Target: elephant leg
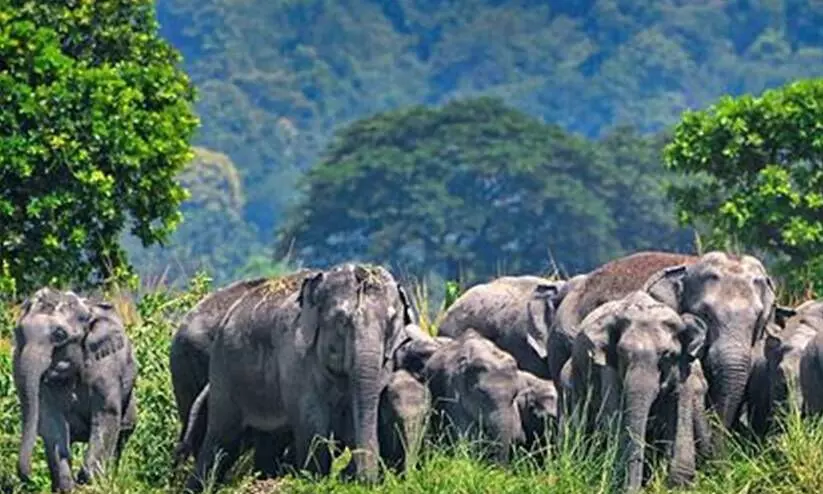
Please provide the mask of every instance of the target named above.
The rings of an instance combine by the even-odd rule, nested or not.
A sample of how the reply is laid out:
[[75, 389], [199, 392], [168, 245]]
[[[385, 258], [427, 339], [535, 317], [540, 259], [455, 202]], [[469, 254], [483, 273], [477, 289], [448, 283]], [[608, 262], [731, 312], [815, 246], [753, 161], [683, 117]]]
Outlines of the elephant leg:
[[214, 474], [214, 482], [218, 484], [222, 482], [225, 475], [240, 455], [245, 438], [240, 413], [233, 404], [214, 393], [210, 396], [214, 401], [214, 413], [209, 414], [206, 434], [197, 457], [195, 469], [188, 479], [185, 488], [195, 493], [201, 492], [209, 481], [209, 476]]
[[45, 400], [40, 410], [40, 434], [44, 441], [45, 453], [50, 473], [52, 492], [70, 492], [74, 487], [71, 465], [70, 434], [68, 422], [62, 413], [55, 413], [55, 405], [54, 401], [44, 396]]
[[284, 466], [290, 464], [289, 460], [286, 456], [289, 452], [293, 452], [293, 438], [291, 433], [286, 427], [279, 430], [268, 432], [255, 431], [253, 440], [255, 453], [254, 456], [254, 469], [259, 472], [262, 478], [271, 478], [279, 476]]
[[115, 448], [114, 455], [115, 465], [119, 465], [120, 460], [125, 446], [133, 433], [136, 425], [137, 419], [136, 397], [132, 394], [130, 394], [121, 423], [120, 431]]
[[118, 442], [120, 438], [121, 408], [120, 396], [101, 400], [101, 406], [97, 409], [92, 411], [91, 426], [89, 443], [81, 470], [78, 475], [78, 483], [84, 484], [89, 482], [95, 476], [101, 473], [107, 466], [107, 462], [114, 460]]

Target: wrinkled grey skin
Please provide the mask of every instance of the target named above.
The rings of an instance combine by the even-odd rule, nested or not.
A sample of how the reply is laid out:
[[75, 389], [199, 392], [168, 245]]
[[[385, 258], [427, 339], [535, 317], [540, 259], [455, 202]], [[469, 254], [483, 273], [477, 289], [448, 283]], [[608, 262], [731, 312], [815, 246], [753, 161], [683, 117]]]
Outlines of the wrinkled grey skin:
[[524, 443], [525, 439], [519, 408], [516, 402], [520, 375], [513, 357], [470, 328], [457, 338], [444, 343], [427, 361], [422, 373], [431, 393], [434, 413], [432, 417], [432, 432], [438, 436], [445, 433], [446, 438], [453, 440], [460, 436], [475, 438], [479, 436], [493, 441], [491, 455], [498, 461], [504, 463], [509, 462], [511, 447]]
[[184, 315], [172, 339], [170, 350], [170, 371], [180, 427], [179, 441], [175, 449], [175, 464], [181, 462], [190, 454], [197, 456], [205, 430], [205, 409], [202, 415], [202, 427], [200, 421], [189, 431], [190, 437], [186, 442], [182, 440], [186, 432], [186, 427], [193, 403], [208, 381], [209, 351], [222, 320], [229, 308], [243, 295], [267, 282], [266, 277], [237, 281], [206, 296]]
[[[387, 466], [399, 473], [407, 468], [407, 451], [414, 451], [423, 435], [423, 428], [426, 415], [430, 408], [430, 394], [426, 386], [405, 369], [393, 372], [386, 386], [381, 393], [378, 414], [378, 437], [381, 457]], [[258, 431], [254, 431], [260, 442], [255, 443], [255, 469], [267, 476], [281, 475], [290, 467], [296, 467], [293, 435], [289, 429], [280, 429], [279, 434], [264, 434]], [[207, 383], [192, 406], [188, 425], [180, 442], [187, 447], [191, 441], [195, 422], [206, 420], [204, 404], [207, 400], [210, 387]], [[261, 456], [261, 448], [267, 453]]]
[[551, 380], [540, 378], [528, 372], [518, 371], [518, 389], [515, 400], [521, 420], [525, 441], [524, 445], [529, 451], [538, 448], [545, 448], [549, 446], [550, 433], [555, 431], [558, 415], [558, 392], [554, 384]]
[[565, 294], [566, 281], [555, 281], [533, 276], [509, 276], [496, 279], [490, 282], [473, 286], [458, 298], [448, 309], [438, 327], [438, 335], [455, 338], [471, 327], [515, 358], [519, 368], [540, 377], [549, 378], [549, 372], [546, 360], [547, 352], [546, 348], [549, 329], [556, 309]]
[[405, 470], [410, 466], [410, 459], [408, 454], [417, 452], [423, 437], [425, 422], [430, 409], [431, 397], [427, 387], [406, 370], [400, 370], [393, 373], [387, 385], [381, 393], [378, 417], [378, 431], [380, 450], [380, 454], [386, 465], [398, 472]]
[[309, 461], [314, 436], [335, 438], [352, 449], [356, 475], [372, 481], [377, 473], [378, 436], [377, 427], [379, 397], [393, 369], [392, 356], [406, 335], [402, 329], [409, 321], [409, 299], [391, 274], [383, 268], [369, 268], [352, 264], [345, 264], [304, 278], [300, 290], [268, 296], [263, 288], [243, 297], [227, 312], [222, 330], [217, 333], [210, 356], [207, 430], [194, 472], [187, 482], [187, 489], [198, 492], [215, 462], [215, 454], [221, 451], [225, 454], [215, 472], [218, 483], [239, 455], [244, 428], [276, 433], [289, 428], [294, 435], [295, 461], [313, 471], [327, 474], [331, 466], [328, 448], [320, 447], [313, 451], [314, 461]]
[[823, 331], [819, 331], [815, 336], [806, 346], [801, 357], [799, 378], [804, 408], [805, 415], [810, 416], [816, 416], [823, 413]]
[[585, 410], [587, 429], [592, 430], [595, 426], [605, 427], [610, 419], [622, 412], [621, 446], [627, 467], [625, 486], [628, 491], [638, 491], [642, 486], [645, 455], [644, 439], [650, 444], [661, 441], [671, 443], [669, 481], [676, 485], [688, 484], [694, 476], [696, 456], [694, 434], [694, 382], [688, 383], [691, 368], [700, 356], [707, 329], [700, 319], [687, 315], [682, 317], [669, 307], [655, 300], [645, 292], [635, 290], [624, 298], [601, 305], [583, 320], [573, 346], [572, 357], [564, 369], [562, 381], [567, 388], [571, 406], [581, 411], [590, 395], [589, 407]]
[[88, 442], [88, 448], [76, 482], [87, 483], [111, 461], [116, 465], [123, 449], [136, 424], [136, 404], [132, 391], [138, 370], [131, 344], [123, 329], [123, 325], [110, 303], [91, 302], [72, 293], [43, 288], [26, 301], [15, 329], [15, 346], [13, 358], [13, 371], [15, 384], [22, 411], [23, 430], [17, 472], [23, 482], [28, 482], [31, 475], [31, 455], [38, 433], [44, 440], [53, 493], [72, 491], [75, 482], [71, 471], [70, 445], [74, 442]]
[[571, 356], [572, 346], [581, 322], [590, 312], [607, 302], [620, 299], [634, 291], [642, 289], [647, 280], [662, 269], [696, 261], [698, 257], [674, 253], [653, 251], [643, 251], [613, 260], [584, 275], [579, 275], [571, 279], [565, 288], [566, 293], [558, 307], [550, 330], [547, 346], [547, 361], [552, 379], [558, 381], [561, 370]]
[[711, 410], [718, 414], [724, 427], [729, 430], [737, 426], [753, 362], [754, 347], [764, 336], [767, 323], [773, 320], [777, 309], [773, 284], [765, 268], [759, 260], [749, 255], [740, 256], [714, 251], [705, 254], [695, 263], [667, 268], [648, 280], [643, 289], [681, 314], [700, 318], [707, 326], [706, 350], [701, 362], [709, 384], [709, 402]]
[[[804, 367], [803, 361], [808, 346], [823, 329], [823, 301], [809, 301], [794, 309], [794, 314], [785, 321], [782, 330], [778, 324], [770, 323], [767, 328], [765, 340], [759, 343], [755, 352], [755, 363], [749, 382], [748, 398], [751, 402], [748, 407], [750, 424], [754, 432], [760, 437], [766, 435], [772, 427], [775, 413], [779, 408], [786, 405], [791, 396], [795, 400], [794, 404], [800, 412], [806, 414], [807, 408], [803, 390], [803, 377], [810, 377], [809, 366]], [[816, 382], [807, 389], [813, 389], [821, 383]], [[814, 353], [812, 348], [809, 353]]]

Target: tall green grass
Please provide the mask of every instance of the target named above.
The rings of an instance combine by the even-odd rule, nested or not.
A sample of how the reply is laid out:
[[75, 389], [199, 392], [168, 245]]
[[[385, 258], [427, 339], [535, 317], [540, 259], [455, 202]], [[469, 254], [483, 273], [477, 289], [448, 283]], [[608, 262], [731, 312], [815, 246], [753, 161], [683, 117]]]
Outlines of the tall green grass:
[[[621, 473], [614, 467], [617, 449], [614, 437], [604, 433], [599, 442], [568, 430], [562, 443], [554, 445], [542, 465], [526, 452], [516, 454], [512, 465], [503, 467], [478, 459], [475, 444], [466, 441], [450, 447], [437, 442], [420, 448], [415, 467], [400, 476], [389, 473], [380, 485], [368, 486], [338, 480], [334, 477], [315, 479], [300, 474], [264, 482], [253, 481], [248, 455], [240, 461], [229, 484], [212, 492], [231, 493], [367, 493], [371, 494], [440, 493], [573, 493], [596, 494], [613, 492]], [[114, 301], [127, 324], [127, 331], [134, 342], [140, 367], [137, 388], [139, 424], [126, 449], [119, 470], [80, 490], [89, 494], [178, 493], [192, 464], [183, 465], [178, 471], [171, 470], [171, 452], [179, 433], [168, 367], [169, 342], [178, 318], [212, 288], [207, 277], [197, 276], [184, 291], [171, 291], [161, 287], [153, 287], [136, 300], [130, 293], [114, 291], [106, 295]], [[760, 447], [740, 441], [731, 441], [726, 456], [701, 466], [694, 486], [679, 492], [730, 494], [735, 493], [814, 493], [823, 491], [823, 419], [802, 421], [796, 410], [787, 412], [781, 421], [782, 430]], [[11, 377], [11, 334], [16, 311], [8, 306], [0, 314], [0, 492], [49, 492], [48, 475], [40, 440], [35, 453], [33, 486], [21, 487], [16, 477], [17, 450], [20, 438], [20, 413]], [[426, 329], [434, 333], [439, 316], [456, 294], [452, 293], [441, 303], [429, 305], [429, 292], [424, 283], [412, 290]], [[672, 492], [665, 485], [663, 471], [657, 471], [646, 491], [654, 493]], [[75, 472], [82, 460], [84, 445], [75, 445], [73, 460]], [[334, 463], [338, 471], [346, 462], [344, 455]]]

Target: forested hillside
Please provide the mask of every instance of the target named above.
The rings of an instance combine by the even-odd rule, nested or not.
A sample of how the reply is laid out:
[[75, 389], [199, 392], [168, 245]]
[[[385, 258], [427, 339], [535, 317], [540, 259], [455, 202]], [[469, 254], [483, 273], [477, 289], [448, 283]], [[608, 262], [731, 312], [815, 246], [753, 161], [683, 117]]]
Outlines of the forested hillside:
[[[416, 104], [441, 105], [453, 99], [481, 95], [499, 96], [510, 105], [559, 128], [595, 139], [616, 125], [633, 125], [641, 132], [659, 132], [675, 122], [685, 108], [703, 108], [722, 94], [758, 93], [793, 79], [823, 75], [823, 3], [813, 0], [579, 0], [523, 1], [471, 0], [448, 2], [425, 0], [292, 0], [288, 1], [160, 0], [157, 7], [163, 35], [184, 54], [184, 67], [198, 88], [201, 128], [196, 142], [202, 147], [225, 156], [220, 162], [236, 168], [240, 183], [231, 214], [214, 214], [214, 208], [200, 205], [205, 199], [193, 197], [185, 211], [185, 222], [243, 230], [226, 242], [205, 242], [183, 226], [163, 252], [151, 252], [155, 265], [194, 261], [187, 253], [199, 250], [196, 260], [217, 268], [219, 280], [237, 271], [249, 256], [269, 256], [278, 228], [286, 224], [290, 205], [298, 198], [297, 179], [318, 160], [334, 132], [355, 119]], [[559, 263], [573, 263], [568, 252], [553, 252]], [[132, 245], [137, 260], [148, 254]], [[203, 251], [205, 245], [214, 245], [214, 251]], [[622, 156], [629, 167], [632, 157]]]

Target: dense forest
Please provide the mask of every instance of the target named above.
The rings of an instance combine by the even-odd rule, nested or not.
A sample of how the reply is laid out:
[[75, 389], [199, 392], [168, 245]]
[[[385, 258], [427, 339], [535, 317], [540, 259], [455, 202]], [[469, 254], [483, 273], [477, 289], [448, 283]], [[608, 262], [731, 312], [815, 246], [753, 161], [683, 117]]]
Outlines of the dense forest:
[[[645, 175], [655, 175], [658, 150], [627, 151], [622, 138], [607, 137], [619, 126], [623, 135], [665, 134], [648, 138], [662, 142], [684, 109], [705, 107], [722, 95], [756, 94], [795, 79], [823, 75], [823, 3], [811, 0], [596, 0], [533, 2], [399, 0], [395, 2], [306, 0], [284, 2], [204, 0], [160, 0], [156, 6], [162, 35], [183, 53], [183, 66], [197, 87], [201, 127], [195, 142], [203, 149], [192, 167], [205, 167], [186, 176], [196, 194], [183, 206], [185, 222], [167, 247], [144, 250], [132, 238], [125, 241], [142, 274], [191, 275], [198, 266], [209, 266], [221, 282], [248, 270], [275, 269], [276, 243], [295, 214], [293, 210], [306, 188], [299, 186], [306, 171], [334, 151], [328, 149], [334, 133], [359, 119], [420, 104], [436, 108], [456, 99], [491, 96], [551, 127], [546, 133], [566, 132], [557, 142], [574, 140], [581, 153], [599, 154], [616, 167], [642, 166]], [[630, 230], [597, 236], [602, 252], [575, 258], [574, 250], [552, 250], [554, 261], [567, 268], [585, 268], [631, 247], [652, 244], [660, 233]], [[588, 189], [592, 196], [573, 197], [595, 216], [606, 214], [597, 200], [602, 192]], [[580, 157], [570, 173], [576, 181], [586, 174], [586, 159]], [[650, 182], [651, 202], [665, 203], [661, 191]], [[691, 235], [680, 233], [679, 247], [690, 248]], [[601, 218], [583, 228], [594, 230], [613, 218]], [[324, 263], [324, 258], [291, 259], [295, 262]], [[549, 269], [549, 258], [544, 251], [538, 267]], [[657, 215], [658, 211], [643, 206], [637, 214]], [[434, 203], [433, 208], [455, 207]]]

